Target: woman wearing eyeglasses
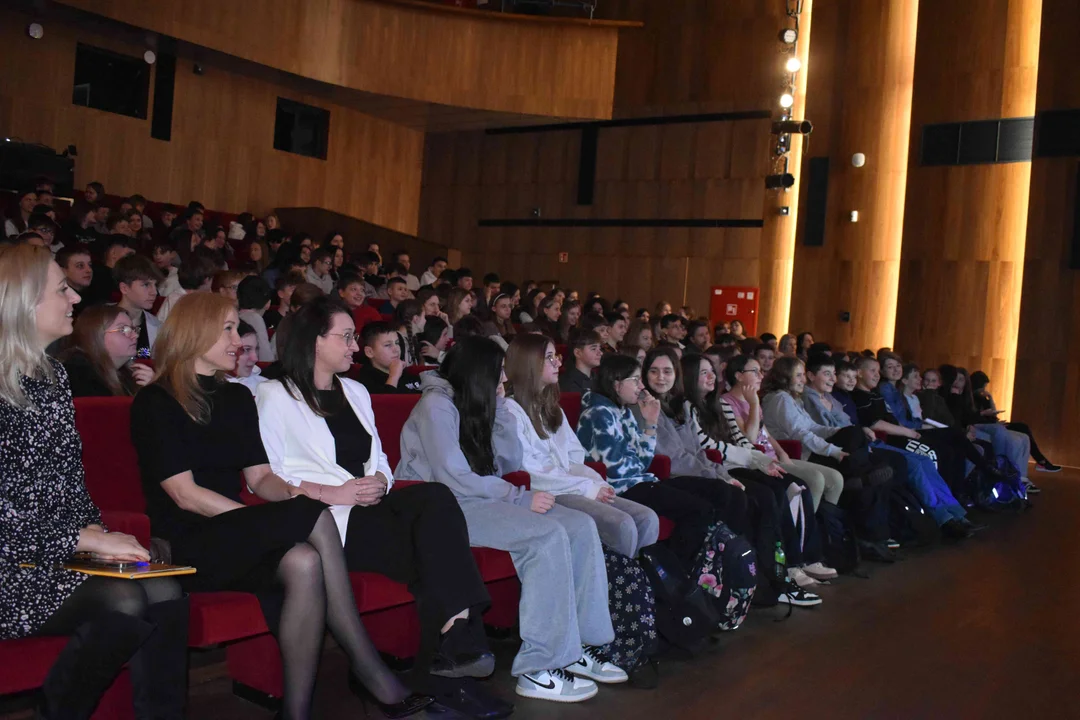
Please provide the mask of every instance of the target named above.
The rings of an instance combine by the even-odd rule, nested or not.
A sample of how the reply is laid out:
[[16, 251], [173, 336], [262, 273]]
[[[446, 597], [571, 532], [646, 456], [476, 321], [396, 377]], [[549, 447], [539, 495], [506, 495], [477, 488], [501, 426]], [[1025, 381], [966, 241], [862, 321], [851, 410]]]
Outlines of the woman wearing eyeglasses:
[[62, 353], [60, 359], [68, 373], [73, 397], [91, 397], [133, 395], [138, 388], [149, 383], [153, 377], [153, 371], [149, 366], [133, 362], [136, 352], [139, 333], [126, 312], [116, 305], [99, 305], [88, 308], [81, 313], [75, 323], [70, 347]]

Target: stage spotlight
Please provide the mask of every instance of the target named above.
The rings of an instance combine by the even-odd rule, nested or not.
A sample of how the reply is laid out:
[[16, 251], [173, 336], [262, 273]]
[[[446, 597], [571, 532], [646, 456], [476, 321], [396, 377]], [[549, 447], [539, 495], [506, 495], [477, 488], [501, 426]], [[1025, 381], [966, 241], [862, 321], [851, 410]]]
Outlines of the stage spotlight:
[[779, 103], [782, 108], [791, 108], [794, 103], [794, 98], [792, 94], [787, 92], [780, 96]]
[[793, 175], [788, 172], [783, 174], [771, 175], [765, 177], [765, 186], [767, 190], [784, 189], [790, 189], [794, 184], [795, 179]]
[[784, 28], [779, 33], [779, 38], [782, 43], [789, 45], [793, 45], [798, 39], [798, 32], [793, 28]]
[[790, 73], [797, 73], [802, 68], [801, 61], [796, 57], [790, 57], [787, 61], [785, 66], [787, 71]]

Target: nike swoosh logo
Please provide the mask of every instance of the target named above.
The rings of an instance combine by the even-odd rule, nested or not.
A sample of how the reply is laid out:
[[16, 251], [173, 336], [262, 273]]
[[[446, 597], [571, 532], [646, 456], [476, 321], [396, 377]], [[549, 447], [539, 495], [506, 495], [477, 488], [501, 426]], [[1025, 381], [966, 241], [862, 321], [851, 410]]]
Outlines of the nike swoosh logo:
[[525, 678], [539, 687], [549, 690], [555, 689], [555, 684], [553, 680], [549, 681], [549, 683], [545, 684], [540, 683], [527, 675], [524, 675]]

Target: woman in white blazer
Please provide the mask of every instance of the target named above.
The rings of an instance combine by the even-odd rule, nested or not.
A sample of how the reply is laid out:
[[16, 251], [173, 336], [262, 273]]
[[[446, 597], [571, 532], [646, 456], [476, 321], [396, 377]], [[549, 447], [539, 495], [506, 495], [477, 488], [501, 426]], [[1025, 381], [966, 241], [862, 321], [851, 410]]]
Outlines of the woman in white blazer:
[[551, 340], [544, 336], [525, 334], [513, 338], [506, 355], [505, 370], [509, 384], [507, 407], [516, 419], [523, 452], [522, 469], [530, 474], [532, 489], [552, 493], [559, 504], [592, 516], [603, 544], [628, 557], [636, 558], [640, 549], [656, 542], [659, 534], [659, 519], [655, 511], [643, 505], [617, 496], [613, 488], [596, 471], [585, 465], [585, 451], [559, 405], [559, 357]]
[[284, 374], [281, 380], [262, 383], [256, 392], [261, 434], [273, 471], [289, 483], [303, 488], [308, 495], [329, 505], [343, 542], [350, 571], [376, 572], [408, 585], [417, 599], [421, 620], [420, 664], [431, 662], [430, 672], [445, 677], [485, 677], [494, 670], [494, 656], [488, 649], [480, 615], [491, 602], [471, 552], [465, 519], [451, 491], [439, 483], [425, 483], [388, 492], [394, 480], [377, 431], [369, 393], [361, 384], [337, 375], [348, 370], [358, 349], [354, 320], [345, 305], [324, 296], [297, 310], [280, 353]]

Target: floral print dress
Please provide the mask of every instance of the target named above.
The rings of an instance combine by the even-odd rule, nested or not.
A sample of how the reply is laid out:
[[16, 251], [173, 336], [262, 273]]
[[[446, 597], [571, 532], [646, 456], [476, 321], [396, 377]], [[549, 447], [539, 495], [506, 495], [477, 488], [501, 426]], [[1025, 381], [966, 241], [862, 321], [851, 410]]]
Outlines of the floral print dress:
[[0, 400], [0, 640], [18, 638], [34, 634], [88, 576], [57, 567], [76, 551], [80, 529], [102, 522], [100, 511], [93, 503], [84, 484], [81, 441], [75, 429], [74, 412], [68, 377], [62, 365], [50, 359], [56, 380], [24, 378], [19, 382], [34, 408], [25, 410]]

